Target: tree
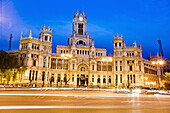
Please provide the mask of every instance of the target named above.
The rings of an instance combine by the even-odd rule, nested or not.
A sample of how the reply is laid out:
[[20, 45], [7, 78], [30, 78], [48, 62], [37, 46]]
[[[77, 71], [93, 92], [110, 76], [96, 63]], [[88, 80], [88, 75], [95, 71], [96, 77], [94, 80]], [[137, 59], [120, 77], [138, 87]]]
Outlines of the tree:
[[2, 50], [0, 52], [0, 70], [1, 74], [0, 75], [2, 80], [2, 78], [6, 78], [7, 82], [7, 84], [12, 76], [13, 78], [16, 74], [19, 66], [18, 65], [18, 61], [16, 56], [8, 53]]
[[170, 88], [170, 73], [168, 73], [166, 72], [163, 76], [162, 82], [165, 88]]

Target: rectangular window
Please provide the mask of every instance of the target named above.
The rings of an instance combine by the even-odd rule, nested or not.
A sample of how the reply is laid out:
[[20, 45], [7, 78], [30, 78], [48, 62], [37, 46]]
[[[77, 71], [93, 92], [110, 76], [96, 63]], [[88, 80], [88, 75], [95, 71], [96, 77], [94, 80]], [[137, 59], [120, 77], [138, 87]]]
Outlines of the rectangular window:
[[141, 71], [141, 66], [139, 66], [139, 71]]
[[31, 71], [32, 73], [31, 69], [29, 75], [29, 80], [31, 80]]
[[73, 68], [74, 71], [74, 67], [75, 65], [74, 63], [72, 68]]
[[68, 81], [67, 80], [67, 76], [68, 75], [64, 74], [64, 82]]
[[106, 83], [106, 78], [107, 77], [103, 76], [103, 83]]
[[100, 83], [100, 76], [98, 76], [97, 83]]
[[130, 69], [128, 70], [132, 71], [132, 66], [129, 66]]
[[94, 82], [94, 75], [92, 75], [92, 82]]
[[109, 83], [111, 83], [111, 76], [109, 76]]
[[33, 66], [36, 66], [36, 60], [33, 60]]
[[116, 83], [116, 87], [117, 86], [118, 80], [118, 76], [117, 74], [115, 79]]
[[127, 75], [127, 82], [129, 85], [129, 75]]
[[122, 83], [122, 75], [120, 75], [120, 83]]
[[92, 70], [94, 70], [94, 65], [92, 65]]
[[122, 66], [120, 66], [120, 71], [122, 71]]
[[115, 43], [115, 47], [117, 47], [117, 43]]
[[83, 24], [78, 24], [78, 33], [79, 35], [83, 35]]
[[42, 77], [42, 81], [46, 80], [45, 79], [45, 71], [43, 71]]
[[116, 67], [116, 72], [117, 70], [117, 65]]
[[132, 75], [130, 75], [130, 83], [132, 83]]
[[121, 43], [119, 43], [119, 47], [121, 47]]
[[45, 67], [46, 63], [47, 62], [43, 62], [43, 67]]
[[35, 80], [37, 80], [38, 75], [38, 71], [36, 71], [36, 75]]
[[47, 41], [48, 37], [49, 36], [45, 36], [45, 40]]
[[72, 76], [72, 82], [74, 82], [74, 73]]
[[135, 83], [135, 75], [133, 75], [133, 83]]
[[58, 74], [57, 82], [60, 82], [61, 80], [61, 76], [62, 75]]
[[32, 80], [34, 80], [34, 73], [35, 71], [33, 69], [33, 73]]

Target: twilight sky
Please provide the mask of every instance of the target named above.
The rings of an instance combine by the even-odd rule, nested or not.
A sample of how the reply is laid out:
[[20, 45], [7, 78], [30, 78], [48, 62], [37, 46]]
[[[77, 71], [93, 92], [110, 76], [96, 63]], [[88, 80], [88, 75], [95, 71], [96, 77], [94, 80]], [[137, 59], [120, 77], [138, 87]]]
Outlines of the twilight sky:
[[163, 50], [165, 58], [170, 58], [170, 45], [168, 45], [170, 41], [170, 0], [0, 0], [0, 50], [2, 49], [7, 51], [8, 49], [10, 32], [13, 34], [12, 45], [12, 50], [19, 49], [19, 42], [21, 31], [24, 37], [28, 36], [30, 28], [32, 30], [33, 36], [38, 38], [39, 36], [41, 26], [46, 25], [46, 26], [50, 25], [53, 29], [53, 44], [52, 48], [54, 53], [56, 44], [67, 45], [67, 40], [69, 36], [72, 32], [72, 21], [75, 10], [77, 9], [81, 12], [85, 9], [87, 20], [87, 30], [89, 34], [95, 42], [95, 46], [99, 48], [106, 48], [108, 54], [112, 54], [113, 44], [112, 45], [113, 37], [113, 33], [122, 33], [127, 46], [131, 46], [136, 39], [137, 44], [141, 43], [142, 45], [143, 55], [146, 59], [147, 54], [151, 53], [152, 55], [156, 55], [156, 53], [159, 49], [157, 41], [159, 38], [162, 42]]

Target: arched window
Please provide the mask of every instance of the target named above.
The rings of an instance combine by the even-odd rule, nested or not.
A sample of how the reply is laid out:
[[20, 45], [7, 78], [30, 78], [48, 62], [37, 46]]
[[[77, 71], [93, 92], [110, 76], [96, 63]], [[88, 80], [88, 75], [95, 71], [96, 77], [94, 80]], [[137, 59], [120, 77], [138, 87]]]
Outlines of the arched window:
[[80, 39], [77, 43], [77, 45], [85, 45], [85, 42], [81, 40]]
[[81, 69], [81, 71], [85, 71], [85, 67], [81, 67], [80, 71]]

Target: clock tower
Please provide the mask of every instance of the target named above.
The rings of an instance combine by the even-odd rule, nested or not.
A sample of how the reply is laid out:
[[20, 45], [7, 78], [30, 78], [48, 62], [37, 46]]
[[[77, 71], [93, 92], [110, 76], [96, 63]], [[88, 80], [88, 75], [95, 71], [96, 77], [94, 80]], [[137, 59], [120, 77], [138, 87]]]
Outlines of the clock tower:
[[[86, 46], [91, 46], [91, 37], [89, 36], [87, 31], [86, 30], [87, 20], [85, 15], [85, 11], [82, 12], [84, 13], [79, 13], [78, 9], [77, 11], [76, 9], [75, 14], [73, 17], [73, 21], [72, 25], [73, 27], [72, 36], [71, 34], [68, 40], [68, 45], [70, 46], [74, 45], [72, 44], [76, 44], [74, 46], [80, 45], [81, 47], [81, 45]], [[73, 42], [74, 39], [74, 43]]]
[[80, 15], [78, 9], [75, 13], [74, 17], [73, 18], [73, 35], [75, 33], [77, 35], [86, 35], [86, 26], [87, 22], [85, 14], [85, 11], [83, 11], [83, 15], [81, 12]]

